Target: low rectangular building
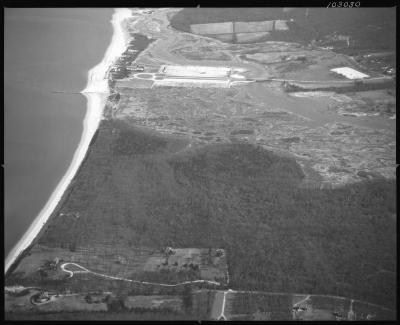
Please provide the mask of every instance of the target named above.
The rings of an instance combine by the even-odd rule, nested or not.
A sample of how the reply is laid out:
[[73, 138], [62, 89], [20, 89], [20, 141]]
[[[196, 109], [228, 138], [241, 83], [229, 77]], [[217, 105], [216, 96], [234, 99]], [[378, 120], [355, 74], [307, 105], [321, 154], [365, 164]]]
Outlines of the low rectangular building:
[[189, 66], [169, 65], [165, 65], [160, 67], [160, 73], [164, 74], [167, 77], [181, 77], [204, 78], [221, 78], [228, 77], [232, 69], [228, 67], [221, 67], [199, 66]]
[[336, 68], [329, 70], [331, 71], [344, 76], [348, 79], [360, 79], [367, 78], [370, 76], [349, 67], [339, 67], [341, 68]]
[[215, 88], [230, 88], [230, 79], [202, 79], [180, 78], [168, 78], [170, 77], [160, 80], [154, 80], [154, 86], [158, 86], [181, 87], [186, 87]]

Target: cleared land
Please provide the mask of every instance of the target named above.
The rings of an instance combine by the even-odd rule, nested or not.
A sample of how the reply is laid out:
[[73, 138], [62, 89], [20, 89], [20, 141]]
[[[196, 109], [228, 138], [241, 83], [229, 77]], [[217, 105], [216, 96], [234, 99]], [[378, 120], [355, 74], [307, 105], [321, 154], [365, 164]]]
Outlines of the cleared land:
[[394, 312], [390, 310], [369, 304], [367, 304], [342, 297], [316, 295], [298, 296], [290, 294], [273, 294], [257, 292], [231, 292], [228, 296], [225, 314], [229, 320], [332, 320], [372, 320], [376, 319], [385, 320], [389, 320], [394, 318]]
[[[369, 48], [386, 50], [395, 48], [395, 33], [396, 27], [395, 11], [390, 8], [311, 8], [306, 15], [306, 8], [297, 8], [286, 12], [281, 8], [242, 8], [238, 10], [234, 8], [203, 8], [199, 10], [195, 8], [185, 8], [171, 17], [171, 26], [177, 30], [190, 32], [190, 24], [205, 24], [230, 21], [245, 22], [272, 20], [294, 20], [288, 22], [289, 31], [276, 32], [271, 34], [268, 40], [272, 40], [307, 43], [314, 39], [326, 46], [333, 44], [339, 46], [335, 49], [349, 53]], [[348, 35], [355, 41], [349, 49], [346, 41], [337, 41], [331, 36], [335, 30], [338, 35]]]

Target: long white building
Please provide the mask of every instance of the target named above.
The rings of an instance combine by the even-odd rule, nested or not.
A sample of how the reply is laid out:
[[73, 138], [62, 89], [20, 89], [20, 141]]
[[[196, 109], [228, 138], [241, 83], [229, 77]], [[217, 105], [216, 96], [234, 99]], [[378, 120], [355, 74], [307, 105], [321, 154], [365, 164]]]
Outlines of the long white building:
[[168, 65], [164, 65], [160, 67], [159, 72], [165, 75], [165, 78], [176, 77], [180, 77], [203, 78], [228, 78], [231, 72], [231, 68], [227, 67], [221, 67], [199, 66], [188, 66]]
[[370, 76], [349, 67], [339, 67], [341, 68], [337, 68], [331, 69], [331, 71], [344, 76], [349, 79], [360, 79], [367, 78]]
[[230, 88], [230, 79], [202, 79], [180, 78], [176, 78], [167, 78], [159, 80], [154, 80], [154, 86], [159, 86], [182, 87], [190, 87], [211, 88]]

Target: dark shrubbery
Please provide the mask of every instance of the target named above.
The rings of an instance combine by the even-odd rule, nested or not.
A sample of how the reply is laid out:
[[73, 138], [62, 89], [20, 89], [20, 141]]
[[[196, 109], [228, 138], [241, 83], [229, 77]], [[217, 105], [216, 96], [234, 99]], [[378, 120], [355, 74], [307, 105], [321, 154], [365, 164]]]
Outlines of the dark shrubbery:
[[183, 306], [184, 310], [190, 313], [191, 310], [193, 305], [193, 300], [192, 291], [190, 286], [185, 286], [183, 290], [182, 296]]
[[117, 155], [133, 155], [154, 153], [160, 149], [164, 148], [167, 142], [165, 140], [158, 136], [146, 134], [146, 133], [139, 130], [132, 130], [128, 128], [121, 128], [119, 135], [116, 141], [114, 142], [113, 153]]
[[107, 303], [109, 313], [110, 312], [120, 312], [126, 310], [124, 303], [123, 298], [111, 298]]

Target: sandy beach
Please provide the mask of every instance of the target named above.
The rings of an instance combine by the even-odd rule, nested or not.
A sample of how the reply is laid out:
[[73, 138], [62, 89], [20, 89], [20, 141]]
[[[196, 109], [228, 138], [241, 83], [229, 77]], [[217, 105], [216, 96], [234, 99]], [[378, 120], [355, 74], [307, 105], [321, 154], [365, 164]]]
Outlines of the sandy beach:
[[87, 109], [83, 124], [83, 130], [80, 142], [75, 152], [71, 163], [67, 171], [52, 193], [47, 202], [25, 233], [9, 253], [5, 260], [5, 273], [24, 250], [31, 244], [51, 215], [79, 168], [85, 156], [92, 138], [96, 131], [100, 122], [107, 97], [109, 93], [107, 74], [108, 69], [125, 50], [129, 42], [129, 36], [124, 29], [122, 22], [126, 19], [132, 17], [132, 11], [128, 9], [119, 8], [114, 11], [111, 21], [113, 28], [113, 34], [111, 42], [105, 53], [102, 61], [88, 72], [88, 80], [86, 88], [81, 92], [87, 99]]

